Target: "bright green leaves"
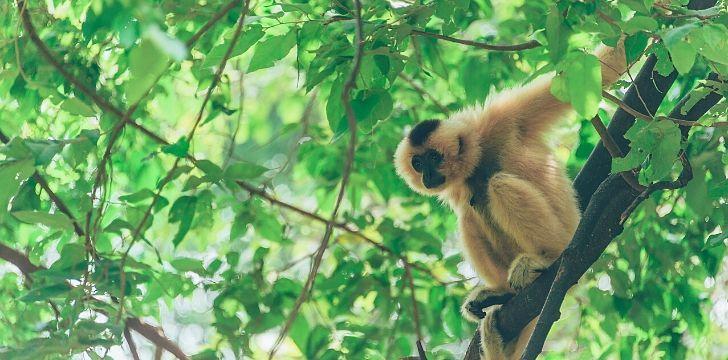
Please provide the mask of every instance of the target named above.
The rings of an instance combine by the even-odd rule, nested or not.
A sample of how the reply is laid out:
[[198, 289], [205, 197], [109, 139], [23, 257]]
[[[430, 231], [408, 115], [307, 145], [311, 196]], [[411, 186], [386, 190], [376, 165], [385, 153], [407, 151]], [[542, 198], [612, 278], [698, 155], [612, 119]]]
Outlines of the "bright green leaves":
[[558, 63], [561, 58], [565, 55], [568, 48], [568, 39], [570, 34], [570, 30], [563, 22], [560, 10], [555, 6], [551, 6], [548, 14], [546, 18], [546, 36], [548, 43], [549, 55], [553, 63]]
[[661, 35], [670, 54], [673, 63], [677, 71], [683, 74], [687, 74], [690, 71], [698, 56], [701, 55], [710, 61], [723, 65], [728, 65], [728, 30], [723, 24], [709, 24], [702, 26], [696, 22], [691, 22], [684, 25], [664, 31]]
[[11, 198], [11, 197], [15, 195], [19, 188], [21, 183], [31, 176], [35, 170], [34, 165], [34, 161], [31, 159], [22, 159], [24, 160], [5, 161], [0, 163], [0, 220], [3, 219], [7, 211], [7, 205]]
[[551, 90], [556, 97], [563, 101], [569, 101], [573, 106], [577, 113], [585, 118], [590, 119], [597, 113], [601, 99], [602, 84], [600, 63], [598, 59], [593, 55], [580, 52], [575, 52], [569, 54], [559, 66], [562, 71], [554, 78]]
[[172, 240], [175, 247], [182, 241], [191, 228], [195, 213], [197, 201], [197, 197], [193, 196], [180, 196], [173, 204], [169, 211], [169, 223], [180, 223], [178, 231]]
[[[243, 54], [263, 36], [264, 32], [259, 24], [255, 24], [246, 28], [238, 40], [230, 55], [230, 59]], [[216, 46], [207, 54], [203, 63], [203, 67], [219, 66], [230, 45], [229, 43], [232, 39], [227, 39], [223, 43]]]
[[57, 213], [52, 214], [35, 211], [16, 211], [11, 214], [22, 222], [33, 224], [41, 224], [53, 229], [62, 229], [67, 230], [72, 229], [72, 224], [69, 218], [65, 214]]
[[90, 106], [84, 102], [77, 98], [73, 97], [74, 98], [69, 98], [63, 101], [60, 108], [72, 114], [87, 117], [91, 117], [96, 115], [96, 111]]
[[709, 60], [724, 65], [728, 65], [728, 28], [723, 24], [708, 24], [690, 33], [689, 38], [694, 45], [696, 49], [700, 49], [702, 55]]
[[264, 173], [270, 169], [253, 163], [243, 162], [239, 162], [229, 166], [224, 173], [224, 177], [230, 180], [248, 180], [256, 178], [260, 176]]
[[617, 158], [613, 160], [612, 169], [613, 173], [621, 172], [640, 167], [646, 160], [647, 162], [642, 173], [647, 183], [660, 180], [669, 175], [680, 148], [681, 133], [678, 126], [670, 121], [656, 121], [648, 122], [639, 119], [625, 134], [625, 138], [630, 140], [630, 152], [623, 158]]
[[256, 49], [248, 68], [248, 73], [261, 69], [267, 68], [273, 66], [275, 62], [284, 58], [290, 51], [296, 43], [296, 34], [298, 30], [297, 28], [292, 28], [287, 34], [283, 35], [269, 37], [256, 45]]
[[152, 41], [144, 40], [138, 46], [133, 48], [129, 56], [129, 66], [130, 78], [125, 84], [125, 89], [126, 99], [128, 104], [133, 104], [139, 101], [156, 82], [158, 77], [166, 70], [169, 59], [167, 55], [157, 46]]
[[678, 42], [668, 47], [671, 57], [673, 64], [675, 68], [679, 73], [684, 74], [688, 73], [694, 64], [697, 53], [696, 49], [690, 43], [684, 42]]
[[176, 143], [168, 145], [162, 146], [162, 152], [173, 155], [179, 158], [184, 158], [188, 156], [189, 146], [190, 146], [189, 142], [186, 137], [181, 137]]
[[650, 32], [654, 31], [658, 28], [658, 24], [656, 20], [651, 17], [638, 15], [633, 17], [624, 24], [622, 29], [625, 33], [630, 34], [634, 34], [641, 31], [646, 31]]

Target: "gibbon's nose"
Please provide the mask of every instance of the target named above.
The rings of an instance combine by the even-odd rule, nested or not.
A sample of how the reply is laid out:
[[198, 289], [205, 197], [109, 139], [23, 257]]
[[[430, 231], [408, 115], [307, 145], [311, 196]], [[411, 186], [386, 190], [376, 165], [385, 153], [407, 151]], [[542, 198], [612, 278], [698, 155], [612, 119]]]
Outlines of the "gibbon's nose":
[[436, 171], [434, 172], [427, 171], [423, 173], [423, 178], [422, 178], [424, 186], [428, 189], [436, 188], [441, 185], [445, 182], [445, 177]]

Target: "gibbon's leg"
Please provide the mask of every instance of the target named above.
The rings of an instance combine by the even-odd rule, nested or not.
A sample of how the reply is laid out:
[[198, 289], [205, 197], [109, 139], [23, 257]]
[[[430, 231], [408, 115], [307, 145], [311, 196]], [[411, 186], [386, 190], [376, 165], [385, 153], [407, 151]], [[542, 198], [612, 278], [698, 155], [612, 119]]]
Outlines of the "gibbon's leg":
[[508, 282], [511, 288], [516, 291], [519, 291], [533, 282], [550, 264], [547, 260], [539, 257], [530, 255], [524, 253], [517, 256], [511, 264], [509, 269], [508, 278]]
[[[573, 234], [566, 230], [559, 220], [543, 194], [535, 185], [513, 174], [499, 172], [490, 179], [488, 190], [489, 210], [494, 220], [508, 235], [512, 236], [519, 248], [531, 258], [528, 263], [541, 265], [549, 263], [557, 258], [571, 239]], [[541, 263], [532, 259], [542, 259]]]
[[511, 291], [490, 288], [483, 286], [479, 286], [472, 291], [466, 299], [462, 307], [461, 312], [466, 319], [473, 322], [477, 322], [485, 317], [486, 313], [485, 309], [495, 305], [500, 305], [505, 303], [515, 295]]
[[507, 343], [503, 342], [502, 337], [496, 326], [496, 322], [497, 314], [500, 310], [501, 305], [496, 305], [488, 313], [479, 326], [480, 333], [481, 355], [481, 360], [514, 360], [519, 359], [523, 351], [526, 347], [539, 317], [537, 317], [527, 324], [522, 330], [517, 339], [512, 340]]
[[481, 360], [506, 360], [505, 345], [501, 335], [496, 326], [496, 315], [502, 305], [496, 305], [493, 310], [489, 311], [479, 325], [480, 330]]

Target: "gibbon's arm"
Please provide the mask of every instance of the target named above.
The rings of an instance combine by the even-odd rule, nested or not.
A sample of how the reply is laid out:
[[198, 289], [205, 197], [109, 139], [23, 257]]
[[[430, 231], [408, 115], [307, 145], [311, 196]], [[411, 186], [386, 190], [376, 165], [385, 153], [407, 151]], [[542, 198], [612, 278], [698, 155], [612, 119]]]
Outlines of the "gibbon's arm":
[[[514, 122], [524, 140], [539, 139], [541, 134], [554, 122], [571, 109], [570, 104], [561, 102], [551, 94], [550, 89], [553, 75], [549, 75], [537, 79], [522, 87], [505, 91], [497, 96], [489, 105], [489, 118], [496, 122]], [[615, 47], [600, 46], [595, 53], [601, 63], [601, 70], [603, 87], [610, 85], [626, 72], [627, 65], [622, 38]]]

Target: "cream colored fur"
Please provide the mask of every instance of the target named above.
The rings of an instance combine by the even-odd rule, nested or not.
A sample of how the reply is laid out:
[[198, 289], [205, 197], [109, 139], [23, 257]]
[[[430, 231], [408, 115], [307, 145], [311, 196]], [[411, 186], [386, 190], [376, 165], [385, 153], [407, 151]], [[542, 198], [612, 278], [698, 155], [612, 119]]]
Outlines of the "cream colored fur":
[[[434, 131], [422, 146], [414, 147], [406, 137], [398, 146], [394, 159], [398, 174], [418, 193], [437, 196], [450, 205], [458, 217], [460, 236], [466, 257], [487, 285], [486, 289], [476, 289], [471, 299], [481, 291], [492, 292], [512, 292], [528, 285], [538, 274], [536, 270], [547, 266], [556, 259], [571, 239], [580, 218], [574, 191], [560, 164], [556, 161], [544, 141], [543, 134], [557, 120], [564, 117], [570, 110], [570, 105], [558, 101], [550, 92], [551, 76], [538, 79], [522, 87], [505, 91], [489, 100], [485, 105], [463, 109], [446, 120]], [[503, 345], [497, 332], [493, 333], [492, 321], [495, 307], [490, 307], [481, 325], [485, 358], [489, 360], [517, 358], [528, 341], [535, 319], [521, 334], [517, 340]], [[502, 169], [489, 180], [487, 191], [487, 207], [483, 212], [470, 204], [472, 193], [466, 182], [479, 162], [496, 157]], [[446, 178], [445, 184], [433, 189], [425, 189], [419, 174], [412, 168], [411, 161], [413, 155], [422, 153], [431, 148], [439, 151], [445, 157], [439, 170]], [[624, 50], [621, 45], [615, 48], [602, 47], [596, 52], [602, 63], [602, 78], [605, 86], [617, 80], [626, 69]], [[465, 146], [459, 154], [459, 137]]]

